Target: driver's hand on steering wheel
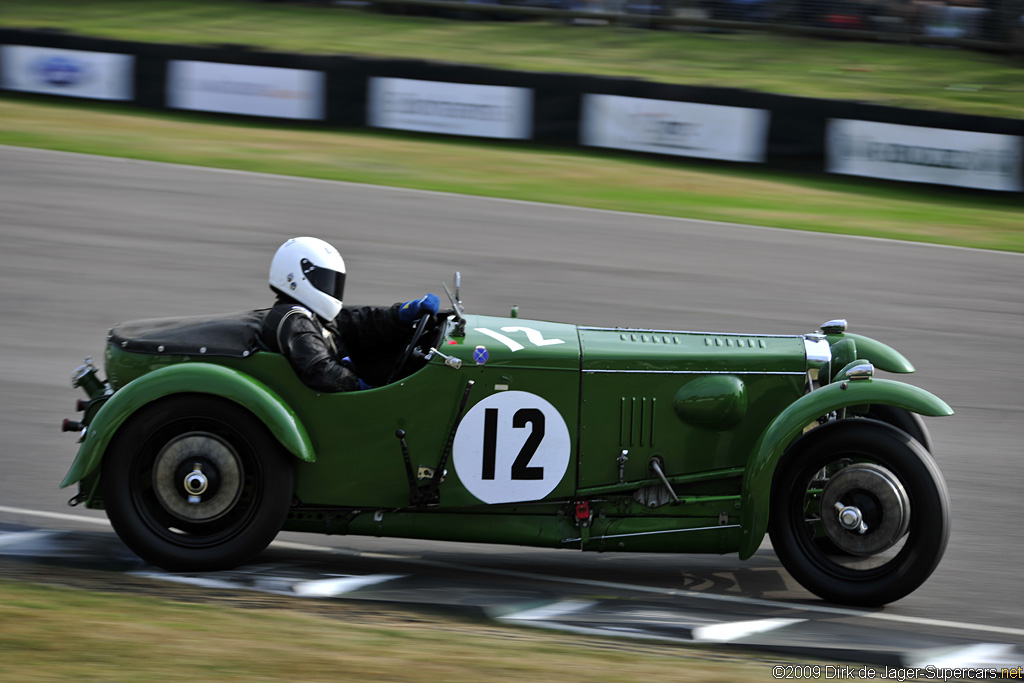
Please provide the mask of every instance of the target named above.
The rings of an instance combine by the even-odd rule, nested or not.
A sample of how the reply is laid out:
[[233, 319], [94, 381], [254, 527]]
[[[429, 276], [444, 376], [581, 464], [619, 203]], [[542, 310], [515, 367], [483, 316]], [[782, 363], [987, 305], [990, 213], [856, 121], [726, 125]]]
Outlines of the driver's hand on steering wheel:
[[432, 293], [428, 293], [421, 299], [406, 302], [400, 307], [398, 315], [400, 320], [405, 323], [413, 323], [425, 314], [436, 315], [439, 309], [439, 305], [440, 301], [438, 296]]

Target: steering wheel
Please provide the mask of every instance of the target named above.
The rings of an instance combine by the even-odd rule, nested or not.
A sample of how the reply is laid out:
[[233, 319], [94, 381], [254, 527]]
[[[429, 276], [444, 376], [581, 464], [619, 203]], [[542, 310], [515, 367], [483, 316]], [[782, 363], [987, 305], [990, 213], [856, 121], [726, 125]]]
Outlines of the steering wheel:
[[389, 376], [386, 383], [389, 384], [401, 375], [402, 371], [410, 361], [422, 338], [429, 327], [433, 314], [429, 313], [425, 313], [419, 320], [411, 338], [408, 344], [401, 355], [398, 362]]

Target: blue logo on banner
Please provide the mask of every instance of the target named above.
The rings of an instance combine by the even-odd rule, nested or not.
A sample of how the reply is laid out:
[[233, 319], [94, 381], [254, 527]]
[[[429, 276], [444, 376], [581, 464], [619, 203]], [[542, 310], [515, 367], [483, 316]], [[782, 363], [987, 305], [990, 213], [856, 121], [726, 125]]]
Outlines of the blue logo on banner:
[[35, 68], [41, 80], [50, 85], [61, 87], [72, 87], [80, 84], [86, 80], [88, 68], [86, 64], [67, 57], [55, 56], [40, 61], [35, 64]]
[[482, 365], [486, 363], [489, 358], [489, 353], [485, 346], [477, 346], [473, 352], [473, 359], [477, 365]]

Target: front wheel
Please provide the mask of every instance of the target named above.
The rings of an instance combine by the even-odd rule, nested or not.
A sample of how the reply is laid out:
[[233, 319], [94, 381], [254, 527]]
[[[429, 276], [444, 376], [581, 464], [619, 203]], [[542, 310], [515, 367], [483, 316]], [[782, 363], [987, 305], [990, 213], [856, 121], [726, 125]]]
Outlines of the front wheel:
[[103, 461], [101, 481], [104, 504], [113, 527], [127, 546], [146, 561], [172, 571], [210, 571], [230, 568], [250, 560], [266, 547], [282, 527], [291, 502], [293, 476], [290, 462], [264, 425], [238, 404], [202, 394], [167, 398], [142, 409], [118, 432]]
[[831, 602], [868, 606], [885, 604], [902, 598], [920, 586], [934, 570], [943, 555], [949, 537], [948, 492], [935, 463], [921, 445], [903, 431], [878, 422], [844, 421], [811, 431], [786, 454], [774, 477], [769, 527], [772, 543], [783, 565], [807, 590]]

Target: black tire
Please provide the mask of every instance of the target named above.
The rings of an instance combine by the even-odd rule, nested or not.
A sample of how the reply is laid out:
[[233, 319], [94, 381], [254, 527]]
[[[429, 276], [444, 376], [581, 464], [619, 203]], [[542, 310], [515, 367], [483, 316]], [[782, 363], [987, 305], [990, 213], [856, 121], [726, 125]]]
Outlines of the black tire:
[[140, 409], [118, 432], [103, 460], [101, 481], [103, 499], [111, 524], [124, 543], [144, 560], [171, 571], [210, 571], [226, 569], [245, 563], [263, 551], [281, 529], [290, 506], [293, 489], [292, 463], [265, 426], [241, 406], [212, 396], [192, 394], [169, 397]]
[[[843, 420], [815, 429], [793, 445], [781, 461], [774, 477], [769, 527], [772, 544], [782, 564], [807, 590], [826, 600], [837, 603], [870, 606], [886, 604], [910, 594], [930, 576], [943, 556], [949, 535], [949, 501], [945, 483], [932, 458], [919, 443], [897, 428], [874, 421]], [[826, 519], [825, 515], [841, 515], [827, 504], [831, 499], [863, 516], [866, 531], [844, 528], [837, 519]], [[832, 543], [823, 542], [823, 533]]]

